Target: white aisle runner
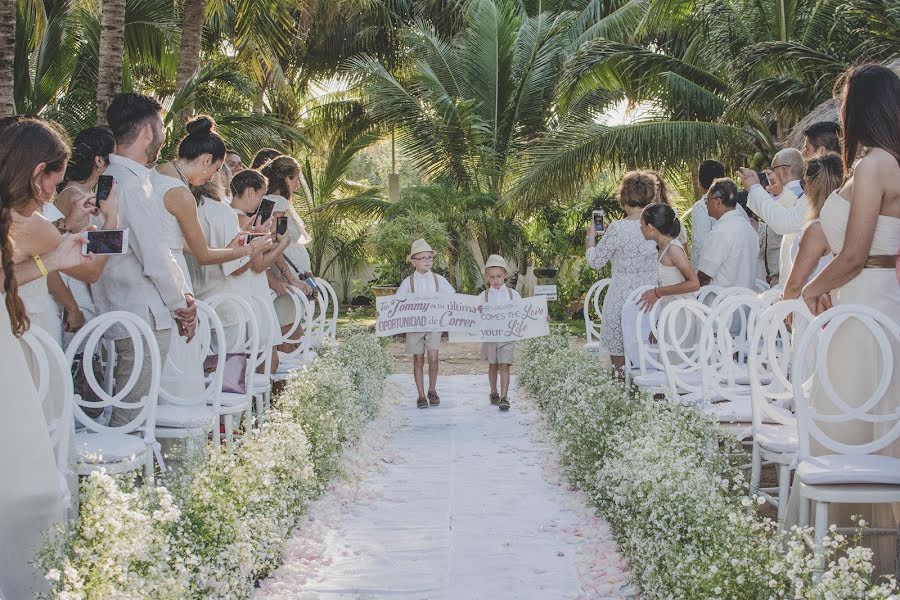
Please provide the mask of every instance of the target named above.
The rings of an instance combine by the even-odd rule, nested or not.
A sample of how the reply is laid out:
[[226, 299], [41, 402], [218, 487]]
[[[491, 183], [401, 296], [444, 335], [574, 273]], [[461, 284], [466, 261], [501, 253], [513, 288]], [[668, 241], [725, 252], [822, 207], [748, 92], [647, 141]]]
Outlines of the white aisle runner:
[[257, 597], [313, 599], [492, 600], [548, 600], [628, 597], [627, 574], [608, 527], [586, 507], [583, 499], [560, 482], [548, 444], [535, 438], [547, 435], [531, 425], [538, 416], [511, 389], [512, 411], [503, 414], [488, 404], [485, 375], [442, 376], [438, 388], [442, 401], [441, 406], [417, 410], [411, 375], [392, 376], [401, 399], [392, 404], [398, 426], [392, 436], [366, 441], [360, 451], [368, 473], [357, 484], [340, 483], [315, 503], [290, 544], [284, 566], [263, 583]]

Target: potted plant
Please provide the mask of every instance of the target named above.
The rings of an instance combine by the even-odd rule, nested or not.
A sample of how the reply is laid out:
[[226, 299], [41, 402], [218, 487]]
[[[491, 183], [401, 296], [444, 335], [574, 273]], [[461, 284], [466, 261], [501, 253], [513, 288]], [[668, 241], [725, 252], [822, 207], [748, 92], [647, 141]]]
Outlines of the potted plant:
[[425, 239], [435, 251], [435, 269], [443, 263], [443, 256], [449, 248], [449, 237], [446, 226], [429, 213], [406, 213], [379, 221], [374, 227], [369, 242], [370, 250], [375, 259], [375, 269], [376, 279], [372, 287], [373, 294], [377, 297], [394, 294], [401, 282], [413, 270], [408, 258], [412, 242], [418, 239]]

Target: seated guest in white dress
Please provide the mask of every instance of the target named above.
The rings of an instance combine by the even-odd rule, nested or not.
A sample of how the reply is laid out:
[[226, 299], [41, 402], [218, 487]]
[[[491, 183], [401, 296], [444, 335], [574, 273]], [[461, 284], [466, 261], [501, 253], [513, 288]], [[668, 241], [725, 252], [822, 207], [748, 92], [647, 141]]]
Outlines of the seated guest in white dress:
[[749, 222], [737, 209], [737, 187], [732, 180], [725, 178], [715, 180], [707, 193], [707, 205], [710, 216], [718, 221], [710, 232], [698, 264], [698, 277], [701, 285], [714, 285], [727, 288], [736, 286], [752, 289], [755, 283], [758, 254], [758, 235]]
[[783, 299], [794, 299], [799, 297], [804, 285], [824, 268], [833, 257], [833, 252], [819, 220], [821, 210], [831, 193], [840, 187], [843, 180], [843, 163], [840, 156], [834, 152], [814, 157], [808, 161], [804, 181], [804, 190], [812, 207], [808, 216], [807, 224], [798, 239], [798, 248], [782, 295]]
[[[262, 224], [257, 223], [255, 214], [268, 186], [268, 181], [258, 170], [246, 169], [232, 177], [231, 183], [232, 201], [230, 207], [241, 228], [245, 230], [254, 226], [267, 227], [270, 231], [274, 230], [275, 217]], [[290, 236], [282, 236], [276, 243], [263, 253], [252, 258], [247, 269], [240, 277], [245, 280], [249, 294], [261, 298], [267, 302], [272, 302], [267, 272], [282, 256], [285, 249], [291, 242]], [[272, 371], [277, 370], [279, 358], [277, 352], [272, 352]], [[272, 331], [274, 339], [280, 339], [279, 335], [281, 331]]]

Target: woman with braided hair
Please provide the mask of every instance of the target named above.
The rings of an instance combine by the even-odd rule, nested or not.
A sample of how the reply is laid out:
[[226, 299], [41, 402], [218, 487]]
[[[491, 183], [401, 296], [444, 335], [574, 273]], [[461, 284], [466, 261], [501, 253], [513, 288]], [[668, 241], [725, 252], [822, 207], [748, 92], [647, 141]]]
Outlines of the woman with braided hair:
[[[0, 396], [0, 455], [6, 457], [0, 463], [0, 596], [9, 600], [32, 598], [44, 590], [43, 579], [30, 564], [43, 544], [45, 535], [52, 526], [63, 521], [66, 509], [50, 436], [44, 414], [46, 409], [40, 405], [18, 337], [29, 328], [29, 317], [18, 288], [59, 270], [75, 270], [88, 267], [92, 258], [81, 256], [82, 236], [64, 236], [48, 251], [35, 251], [33, 245], [13, 242], [13, 233], [25, 219], [20, 215], [35, 208], [35, 203], [51, 197], [63, 175], [68, 157], [68, 147], [60, 135], [44, 121], [16, 117], [0, 120], [0, 277], [3, 283], [2, 296], [5, 310], [0, 310], [0, 377], [5, 391]], [[46, 227], [56, 229], [45, 220]]]

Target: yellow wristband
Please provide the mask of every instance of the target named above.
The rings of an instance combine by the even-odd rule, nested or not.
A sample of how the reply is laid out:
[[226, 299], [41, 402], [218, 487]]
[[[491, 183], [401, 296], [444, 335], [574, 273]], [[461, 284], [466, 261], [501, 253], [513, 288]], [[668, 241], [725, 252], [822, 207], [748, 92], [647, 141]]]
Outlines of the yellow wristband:
[[45, 266], [40, 256], [36, 254], [33, 258], [43, 277], [44, 276], [48, 276], [48, 271]]

